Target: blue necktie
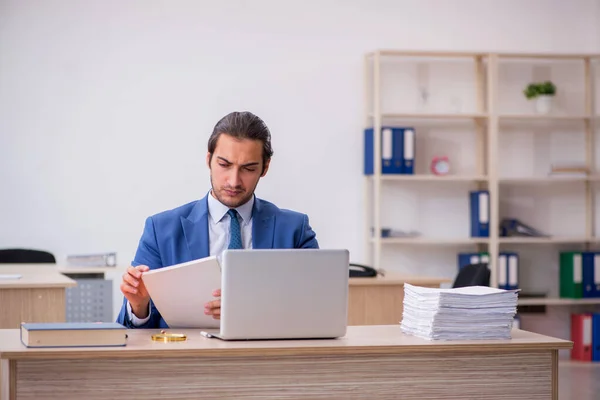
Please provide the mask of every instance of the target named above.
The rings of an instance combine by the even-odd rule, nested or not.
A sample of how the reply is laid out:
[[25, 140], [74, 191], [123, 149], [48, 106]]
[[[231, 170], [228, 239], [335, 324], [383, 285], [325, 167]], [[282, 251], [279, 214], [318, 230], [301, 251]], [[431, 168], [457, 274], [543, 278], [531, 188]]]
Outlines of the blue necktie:
[[228, 209], [228, 213], [230, 217], [230, 241], [227, 249], [243, 249], [242, 243], [241, 232], [239, 222], [237, 217], [238, 213], [235, 209]]

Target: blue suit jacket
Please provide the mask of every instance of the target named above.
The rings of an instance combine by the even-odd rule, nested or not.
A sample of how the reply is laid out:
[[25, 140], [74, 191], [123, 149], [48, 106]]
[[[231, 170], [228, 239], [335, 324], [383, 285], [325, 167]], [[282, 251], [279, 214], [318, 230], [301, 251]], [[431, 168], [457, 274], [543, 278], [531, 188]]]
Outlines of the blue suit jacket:
[[[210, 256], [208, 229], [208, 195], [200, 200], [157, 214], [146, 219], [144, 230], [132, 265], [147, 265], [151, 270]], [[252, 214], [252, 245], [254, 249], [287, 248], [319, 248], [316, 236], [309, 224], [307, 215], [292, 211], [281, 209], [269, 202], [255, 198]], [[169, 328], [151, 300], [151, 312], [149, 320], [141, 326], [134, 326], [128, 317], [126, 307], [127, 301], [124, 297], [120, 313], [117, 318], [118, 322], [130, 328]]]

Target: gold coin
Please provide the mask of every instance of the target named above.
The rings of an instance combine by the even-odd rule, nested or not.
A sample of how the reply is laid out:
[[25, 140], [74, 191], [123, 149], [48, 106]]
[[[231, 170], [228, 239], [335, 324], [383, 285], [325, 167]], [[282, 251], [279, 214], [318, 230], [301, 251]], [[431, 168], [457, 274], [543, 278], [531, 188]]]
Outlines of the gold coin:
[[153, 341], [167, 342], [171, 342], [186, 341], [188, 337], [184, 334], [168, 333], [161, 333], [159, 334], [155, 334], [151, 337]]

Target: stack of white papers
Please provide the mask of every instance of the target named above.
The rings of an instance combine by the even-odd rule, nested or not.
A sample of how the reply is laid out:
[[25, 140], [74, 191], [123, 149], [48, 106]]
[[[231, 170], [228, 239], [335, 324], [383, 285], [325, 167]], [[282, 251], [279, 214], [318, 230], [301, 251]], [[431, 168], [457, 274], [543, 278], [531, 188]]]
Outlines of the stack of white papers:
[[404, 301], [403, 318], [401, 322], [401, 330], [406, 333], [430, 340], [464, 340], [487, 339], [510, 339], [512, 326], [517, 308], [518, 290], [508, 290], [479, 286], [446, 289], [418, 287], [405, 283], [404, 288], [405, 292]]

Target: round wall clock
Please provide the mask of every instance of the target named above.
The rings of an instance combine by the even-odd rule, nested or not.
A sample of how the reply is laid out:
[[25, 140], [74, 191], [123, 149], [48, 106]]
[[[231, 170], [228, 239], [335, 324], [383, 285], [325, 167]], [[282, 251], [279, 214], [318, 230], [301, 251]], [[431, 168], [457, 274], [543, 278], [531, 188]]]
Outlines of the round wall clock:
[[435, 157], [432, 159], [431, 166], [431, 172], [436, 175], [445, 175], [449, 173], [450, 171], [450, 163], [448, 157], [444, 156], [440, 157]]

